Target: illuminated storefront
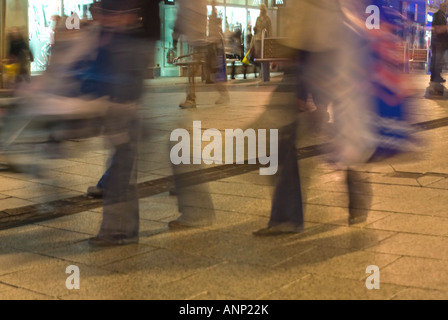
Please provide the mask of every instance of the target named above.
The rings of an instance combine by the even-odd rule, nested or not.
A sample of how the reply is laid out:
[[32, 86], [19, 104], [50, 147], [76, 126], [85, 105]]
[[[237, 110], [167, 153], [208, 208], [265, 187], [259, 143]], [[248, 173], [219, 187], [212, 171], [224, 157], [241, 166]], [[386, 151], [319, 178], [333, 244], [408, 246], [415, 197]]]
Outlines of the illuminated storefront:
[[[75, 12], [82, 19], [90, 19], [89, 6], [96, 0], [0, 0], [6, 6], [5, 32], [12, 27], [20, 27], [30, 42], [30, 47], [35, 59], [31, 66], [32, 73], [38, 73], [46, 69], [50, 53], [50, 48], [55, 21], [54, 17], [64, 15], [69, 16]], [[259, 15], [259, 8], [262, 2], [268, 6], [268, 14], [271, 18], [274, 36], [277, 32], [277, 8], [283, 6], [286, 0], [208, 0], [208, 13], [211, 14], [212, 4], [214, 3], [223, 22], [223, 30], [234, 31], [236, 27], [241, 29], [245, 38], [249, 29], [253, 28]], [[181, 76], [180, 68], [168, 63], [167, 56], [172, 49], [172, 30], [177, 13], [176, 0], [161, 0], [160, 9], [162, 28], [161, 41], [157, 44], [156, 65], [160, 71], [160, 76]], [[5, 54], [7, 45], [3, 35], [1, 51]], [[179, 55], [180, 51], [175, 53]]]
[[31, 71], [34, 72], [44, 71], [46, 68], [50, 54], [50, 46], [52, 43], [53, 28], [56, 22], [55, 17], [60, 16], [70, 16], [76, 13], [81, 19], [92, 19], [88, 8], [95, 0], [28, 0], [28, 7], [29, 33], [30, 47], [34, 55], [35, 59], [33, 63], [31, 63]]
[[[249, 30], [253, 33], [253, 28], [260, 13], [259, 7], [264, 2], [268, 7], [268, 14], [272, 21], [272, 25], [274, 36], [277, 31], [277, 6], [283, 6], [286, 0], [208, 0], [209, 4], [207, 7], [208, 15], [212, 13], [212, 6], [214, 2], [218, 15], [222, 20], [222, 28], [223, 32], [232, 32], [239, 28], [242, 32], [245, 40]], [[172, 30], [177, 12], [177, 8], [174, 0], [174, 4], [170, 1], [165, 1], [162, 11], [162, 41], [161, 48], [163, 48], [161, 56], [161, 76], [179, 76], [180, 72], [179, 68], [174, 66], [169, 63], [167, 57], [172, 49]], [[182, 45], [180, 50], [187, 50]], [[182, 55], [178, 51], [177, 55]]]

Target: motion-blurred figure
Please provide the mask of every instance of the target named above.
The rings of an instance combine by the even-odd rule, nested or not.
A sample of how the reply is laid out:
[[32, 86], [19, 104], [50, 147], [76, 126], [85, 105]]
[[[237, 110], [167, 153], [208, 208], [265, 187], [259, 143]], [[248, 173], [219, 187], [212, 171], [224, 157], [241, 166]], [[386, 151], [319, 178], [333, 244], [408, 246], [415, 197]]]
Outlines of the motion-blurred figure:
[[[307, 186], [299, 170], [297, 158], [296, 143], [302, 143], [311, 137], [316, 128], [322, 125], [323, 117], [315, 117], [316, 114], [320, 114], [335, 97], [338, 65], [342, 47], [343, 17], [342, 12], [336, 1], [326, 0], [311, 4], [307, 1], [300, 0], [289, 3], [286, 11], [288, 15], [282, 19], [284, 35], [287, 40], [282, 42], [286, 56], [291, 60], [284, 65], [285, 72], [284, 78], [272, 95], [265, 114], [257, 122], [255, 127], [279, 128], [278, 154], [279, 168], [275, 180], [270, 219], [267, 227], [253, 233], [257, 236], [269, 236], [287, 233], [297, 233], [302, 231], [304, 226], [304, 202]], [[319, 110], [312, 112], [309, 107], [308, 100], [311, 96]], [[319, 23], [314, 23], [315, 16], [320, 16]]]
[[[272, 97], [268, 115], [260, 123], [268, 123], [272, 127], [279, 125], [279, 168], [272, 203], [271, 215], [268, 227], [254, 232], [258, 237], [300, 232], [303, 228], [304, 203], [306, 189], [297, 164], [296, 133], [300, 144], [310, 132], [309, 126], [316, 127], [328, 121], [318, 109], [332, 102], [334, 123], [324, 138], [330, 142], [329, 161], [344, 172], [348, 194], [348, 225], [365, 222], [370, 207], [371, 197], [370, 184], [354, 169], [357, 165], [395, 155], [410, 150], [411, 132], [406, 112], [406, 91], [403, 87], [402, 66], [394, 53], [400, 40], [394, 33], [401, 16], [383, 4], [381, 0], [363, 1], [345, 1], [341, 6], [338, 1], [324, 0], [312, 4], [301, 0], [289, 4], [283, 27], [286, 36], [282, 44], [291, 51], [291, 60], [282, 83]], [[377, 5], [381, 12], [381, 29], [367, 30], [365, 8], [370, 4]], [[308, 97], [312, 97], [318, 110], [309, 110]], [[316, 21], [314, 17], [319, 16], [323, 19]]]
[[127, 1], [113, 0], [101, 0], [101, 30], [99, 42], [100, 46], [94, 69], [92, 81], [85, 83], [84, 90], [109, 97], [109, 104], [104, 131], [114, 150], [104, 182], [103, 209], [103, 220], [97, 236], [89, 239], [89, 244], [96, 246], [120, 245], [138, 242], [139, 232], [139, 207], [137, 190], [136, 159], [139, 130], [138, 108], [143, 91], [143, 80], [154, 49], [152, 41], [148, 41], [148, 37], [153, 40], [159, 34], [148, 34], [146, 28], [147, 18], [147, 8], [144, 3], [136, 0]]
[[[208, 37], [212, 42], [216, 42], [220, 41], [223, 37], [222, 24], [222, 18], [218, 17], [218, 13], [216, 8], [213, 4], [211, 14], [208, 18]], [[216, 64], [217, 54], [215, 46], [211, 45], [209, 48], [209, 54], [206, 55], [206, 83], [210, 84], [214, 83], [213, 77], [216, 72]]]
[[30, 62], [34, 62], [34, 57], [22, 32], [19, 28], [14, 27], [9, 34], [9, 47], [8, 56], [9, 64], [18, 64], [18, 71], [15, 77], [15, 82], [17, 83], [30, 81]]
[[[213, 33], [210, 37], [207, 37], [207, 8], [206, 10], [207, 1], [203, 0], [178, 0], [178, 12], [172, 35], [175, 49], [179, 40], [182, 36], [189, 45], [192, 51], [193, 61], [198, 61], [207, 62], [207, 55], [214, 57], [209, 63], [211, 72], [209, 73], [213, 74], [213, 79], [208, 79], [215, 83], [220, 96], [214, 103], [219, 104], [228, 103], [230, 99], [226, 84], [227, 77], [225, 69], [226, 65], [225, 60], [224, 46], [222, 36]], [[194, 65], [189, 68], [189, 81], [187, 89], [187, 96], [185, 101], [178, 106], [183, 109], [196, 107], [196, 86], [194, 80], [196, 67]]]
[[[142, 26], [144, 34], [147, 38], [148, 44], [150, 46], [148, 55], [148, 66], [154, 65], [154, 58], [155, 42], [160, 39], [160, 32], [161, 30], [160, 25], [159, 4], [159, 0], [148, 0], [140, 2], [141, 7], [140, 11], [142, 16], [143, 25]], [[87, 192], [88, 197], [101, 198], [103, 195], [105, 187], [105, 182], [110, 171], [108, 168], [96, 185], [88, 187]], [[100, 3], [93, 3], [90, 8], [93, 20], [90, 24], [92, 28], [96, 27], [101, 21], [101, 14], [102, 12]]]
[[[193, 60], [204, 59], [204, 54], [211, 55], [211, 71], [214, 75], [212, 79], [220, 93], [220, 97], [215, 104], [224, 103], [229, 100], [227, 89], [225, 85], [226, 74], [217, 76], [219, 67], [217, 60], [220, 55], [224, 59], [224, 49], [221, 29], [217, 24], [216, 9], [211, 9], [214, 14], [210, 27], [210, 33], [208, 39], [204, 38], [207, 21], [206, 1], [202, 0], [193, 1], [189, 0], [181, 0], [179, 4], [179, 9], [172, 39], [177, 40], [181, 35], [185, 36], [188, 42], [193, 48]], [[189, 156], [189, 163], [173, 163], [174, 181], [175, 188], [169, 191], [177, 196], [178, 208], [180, 216], [176, 219], [169, 222], [168, 227], [172, 230], [195, 227], [204, 227], [212, 225], [215, 221], [215, 214], [214, 207], [207, 184], [203, 182], [203, 170], [202, 159], [195, 159], [196, 155], [192, 152]], [[195, 113], [189, 113], [182, 118], [178, 126], [193, 136], [196, 129], [192, 126], [193, 121], [198, 120]], [[182, 108], [196, 108], [195, 82], [190, 82], [188, 87], [187, 100], [179, 106]], [[170, 136], [170, 147], [171, 151], [178, 137]], [[202, 145], [195, 145], [195, 139], [191, 139], [190, 143], [193, 148], [202, 149]]]

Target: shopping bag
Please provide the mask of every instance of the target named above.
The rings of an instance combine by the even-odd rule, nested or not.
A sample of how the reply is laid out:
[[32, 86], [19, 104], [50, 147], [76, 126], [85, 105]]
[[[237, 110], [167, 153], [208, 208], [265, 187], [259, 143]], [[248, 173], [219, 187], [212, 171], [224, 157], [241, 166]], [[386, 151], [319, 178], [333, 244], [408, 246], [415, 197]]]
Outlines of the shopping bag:
[[243, 64], [246, 65], [250, 65], [249, 56], [249, 55], [251, 51], [251, 50], [250, 48], [244, 57], [242, 61]]

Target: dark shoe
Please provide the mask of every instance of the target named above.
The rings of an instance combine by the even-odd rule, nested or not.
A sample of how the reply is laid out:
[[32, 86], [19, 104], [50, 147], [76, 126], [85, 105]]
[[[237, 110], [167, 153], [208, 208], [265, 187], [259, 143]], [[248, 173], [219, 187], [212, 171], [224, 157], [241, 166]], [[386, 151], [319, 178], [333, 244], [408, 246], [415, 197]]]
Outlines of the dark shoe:
[[430, 82], [439, 83], [445, 83], [446, 81], [447, 80], [441, 77], [433, 77], [435, 78], [431, 78], [430, 81]]
[[173, 230], [177, 230], [193, 228], [198, 228], [205, 227], [209, 226], [213, 224], [213, 222], [201, 223], [190, 224], [186, 224], [178, 220], [172, 220], [174, 221], [170, 221], [168, 224], [169, 229]]
[[168, 224], [169, 229], [174, 230], [178, 230], [190, 228], [192, 227], [184, 224], [183, 224], [176, 220], [172, 220], [174, 221], [170, 221]]
[[87, 195], [94, 198], [102, 198], [103, 194], [103, 189], [96, 186], [89, 186], [87, 190]]
[[349, 225], [353, 225], [365, 222], [367, 220], [368, 214], [365, 212], [361, 212], [357, 213], [352, 213], [349, 215], [348, 222]]
[[169, 195], [174, 196], [178, 195], [177, 194], [176, 188], [174, 187], [170, 187], [169, 190]]
[[303, 231], [303, 227], [300, 227], [296, 229], [284, 229], [274, 226], [272, 227], [267, 227], [254, 232], [253, 233], [254, 236], [258, 236], [262, 237], [269, 236], [273, 236], [284, 235], [288, 234], [299, 233]]
[[126, 237], [122, 235], [117, 235], [110, 238], [94, 237], [88, 239], [89, 246], [90, 245], [96, 247], [118, 246], [122, 245], [126, 245], [138, 243], [139, 239], [139, 237], [138, 236], [132, 237]]

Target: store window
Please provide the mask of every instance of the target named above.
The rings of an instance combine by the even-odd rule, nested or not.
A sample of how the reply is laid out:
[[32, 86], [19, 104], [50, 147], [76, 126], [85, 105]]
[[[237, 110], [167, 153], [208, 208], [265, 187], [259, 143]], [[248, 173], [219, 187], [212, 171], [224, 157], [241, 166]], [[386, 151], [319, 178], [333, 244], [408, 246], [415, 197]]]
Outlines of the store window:
[[247, 13], [246, 8], [234, 7], [227, 7], [227, 13], [228, 29], [232, 32], [236, 30], [237, 29], [241, 30], [245, 29], [245, 26], [247, 26]]
[[28, 7], [29, 31], [30, 47], [34, 56], [34, 62], [31, 63], [31, 72], [40, 72], [46, 70], [48, 65], [51, 53], [51, 46], [53, 43], [53, 29], [56, 23], [56, 17], [63, 15], [69, 16], [75, 13], [82, 19], [91, 19], [89, 8], [94, 1], [92, 0], [28, 0]]
[[64, 15], [69, 16], [73, 14], [73, 13], [77, 13], [80, 18], [83, 19], [90, 19], [92, 18], [90, 13], [89, 10], [90, 5], [95, 1], [92, 0], [64, 0]]
[[228, 5], [238, 5], [245, 6], [246, 4], [246, 0], [227, 0], [226, 3]]

